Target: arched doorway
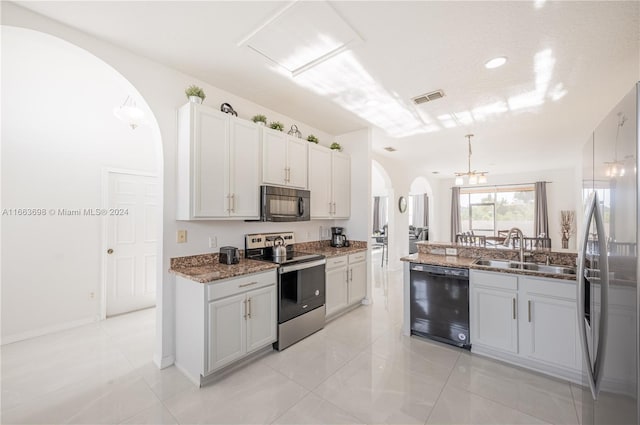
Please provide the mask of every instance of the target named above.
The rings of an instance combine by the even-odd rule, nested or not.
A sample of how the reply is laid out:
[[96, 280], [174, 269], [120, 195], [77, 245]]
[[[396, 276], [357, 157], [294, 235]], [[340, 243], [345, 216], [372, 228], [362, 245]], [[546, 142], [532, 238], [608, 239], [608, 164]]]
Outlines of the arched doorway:
[[[147, 214], [139, 221], [146, 224], [144, 238], [158, 242], [146, 259], [146, 288], [153, 292], [162, 275], [162, 146], [159, 128], [150, 109], [138, 91], [116, 70], [87, 51], [54, 36], [23, 28], [2, 26], [3, 72], [2, 77], [2, 208], [8, 211], [24, 209], [36, 210], [26, 215], [2, 215], [2, 270], [3, 286], [2, 309], [2, 342], [6, 343], [73, 327], [101, 319], [105, 316], [106, 242], [109, 231], [105, 230], [109, 220], [120, 220], [119, 232], [123, 234], [123, 226], [132, 224], [130, 213], [102, 212], [109, 204], [108, 176], [141, 174], [151, 178], [140, 189], [157, 201], [158, 208], [135, 212]], [[113, 112], [129, 95], [146, 115], [146, 124], [133, 129], [115, 117]], [[117, 181], [116, 185], [126, 194], [129, 182]]]
[[430, 202], [433, 198], [431, 187], [426, 178], [420, 176], [415, 178], [411, 184], [408, 200], [409, 226], [409, 254], [417, 252], [416, 242], [429, 240], [429, 228], [430, 218], [433, 208], [431, 208]]
[[394, 193], [391, 180], [388, 174], [382, 165], [376, 161], [372, 159], [372, 184], [371, 188], [373, 200], [372, 201], [372, 207], [373, 225], [371, 231], [374, 236], [372, 239], [372, 262], [384, 265], [388, 265], [389, 241], [389, 235], [395, 231], [394, 226], [394, 219], [395, 211], [393, 207]]

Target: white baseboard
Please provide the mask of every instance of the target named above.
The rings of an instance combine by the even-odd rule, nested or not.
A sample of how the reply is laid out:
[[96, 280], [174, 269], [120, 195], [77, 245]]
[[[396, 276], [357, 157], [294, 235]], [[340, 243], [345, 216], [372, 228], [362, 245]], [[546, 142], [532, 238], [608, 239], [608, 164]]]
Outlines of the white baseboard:
[[161, 358], [158, 356], [154, 354], [153, 359], [154, 364], [160, 369], [163, 369], [168, 367], [174, 364], [175, 362], [175, 356], [173, 355], [166, 356]]
[[6, 336], [2, 336], [0, 345], [5, 345], [29, 339], [54, 333], [70, 329], [97, 322], [97, 320], [93, 317], [91, 317], [75, 321], [66, 322], [59, 324], [33, 330], [17, 334]]

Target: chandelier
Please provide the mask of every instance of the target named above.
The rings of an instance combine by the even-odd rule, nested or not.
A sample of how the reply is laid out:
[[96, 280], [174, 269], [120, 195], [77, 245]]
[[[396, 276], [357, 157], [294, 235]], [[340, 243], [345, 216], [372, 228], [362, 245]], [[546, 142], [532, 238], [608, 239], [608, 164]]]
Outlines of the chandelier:
[[482, 172], [476, 171], [471, 171], [471, 156], [472, 152], [471, 147], [471, 138], [475, 135], [471, 134], [464, 135], [468, 140], [468, 168], [467, 172], [456, 172], [455, 185], [464, 185], [464, 177], [468, 177], [468, 184], [473, 185], [480, 183], [481, 184], [487, 183], [487, 179], [486, 175], [489, 172], [483, 171]]
[[605, 162], [606, 167], [605, 175], [611, 178], [622, 177], [626, 174], [625, 166], [624, 162], [618, 161], [618, 141], [619, 133], [621, 128], [627, 120], [626, 116], [621, 113], [617, 113], [618, 121], [617, 127], [614, 148], [614, 157], [613, 161]]

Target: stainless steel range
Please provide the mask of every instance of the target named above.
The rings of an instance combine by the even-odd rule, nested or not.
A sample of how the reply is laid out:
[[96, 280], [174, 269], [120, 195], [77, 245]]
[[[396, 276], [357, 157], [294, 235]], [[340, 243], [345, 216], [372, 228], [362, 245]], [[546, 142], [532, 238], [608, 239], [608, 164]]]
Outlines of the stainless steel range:
[[278, 273], [278, 341], [273, 345], [278, 351], [282, 350], [324, 327], [325, 319], [325, 257], [321, 255], [294, 251], [294, 245], [295, 241], [293, 232], [273, 233], [249, 234], [245, 235], [245, 257], [256, 260], [273, 262], [279, 264]]

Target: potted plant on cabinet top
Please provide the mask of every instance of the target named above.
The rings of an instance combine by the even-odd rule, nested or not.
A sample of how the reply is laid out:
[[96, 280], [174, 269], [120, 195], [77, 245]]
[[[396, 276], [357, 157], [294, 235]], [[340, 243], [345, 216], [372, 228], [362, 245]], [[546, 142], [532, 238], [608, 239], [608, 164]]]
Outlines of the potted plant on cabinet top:
[[272, 129], [282, 131], [284, 130], [284, 124], [278, 121], [277, 121], [269, 123], [269, 127]]
[[186, 96], [188, 97], [189, 101], [194, 103], [201, 104], [204, 100], [206, 97], [205, 93], [204, 93], [203, 89], [195, 85], [190, 85], [185, 91]]
[[334, 142], [330, 145], [330, 149], [340, 151], [342, 151], [342, 148], [340, 144], [336, 142]]
[[311, 134], [307, 137], [307, 141], [311, 142], [312, 143], [318, 144], [319, 140], [318, 139], [315, 135]]
[[267, 117], [266, 116], [261, 114], [256, 114], [252, 119], [253, 122], [262, 125], [266, 125], [267, 119]]

